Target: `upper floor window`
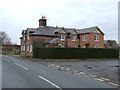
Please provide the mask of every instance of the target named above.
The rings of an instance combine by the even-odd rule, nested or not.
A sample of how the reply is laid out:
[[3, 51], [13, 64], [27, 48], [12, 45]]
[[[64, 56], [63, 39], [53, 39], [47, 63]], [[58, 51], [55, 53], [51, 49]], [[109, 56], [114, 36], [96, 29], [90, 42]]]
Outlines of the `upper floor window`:
[[86, 41], [87, 38], [86, 35], [83, 35], [83, 41]]
[[76, 41], [77, 37], [76, 35], [72, 35], [71, 37], [72, 41]]
[[64, 40], [63, 41], [65, 40], [65, 35], [63, 34], [60, 35], [60, 40]]
[[24, 34], [23, 39], [25, 42], [25, 36]]
[[98, 35], [94, 35], [94, 41], [99, 41], [99, 39]]
[[27, 40], [29, 40], [29, 32], [27, 35]]

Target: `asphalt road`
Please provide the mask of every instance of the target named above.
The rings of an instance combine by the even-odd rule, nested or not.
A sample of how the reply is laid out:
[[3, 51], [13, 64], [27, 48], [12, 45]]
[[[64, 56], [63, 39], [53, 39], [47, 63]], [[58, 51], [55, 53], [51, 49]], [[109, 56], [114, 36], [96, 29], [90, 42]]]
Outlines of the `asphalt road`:
[[41, 64], [36, 62], [20, 59], [15, 58], [10, 56], [2, 56], [2, 88], [56, 88], [60, 89], [65, 88], [117, 88], [116, 86], [108, 84], [109, 83], [102, 82], [102, 80], [95, 79], [82, 75], [77, 74], [72, 74], [68, 72], [63, 72], [54, 68], [46, 66], [41, 63]]

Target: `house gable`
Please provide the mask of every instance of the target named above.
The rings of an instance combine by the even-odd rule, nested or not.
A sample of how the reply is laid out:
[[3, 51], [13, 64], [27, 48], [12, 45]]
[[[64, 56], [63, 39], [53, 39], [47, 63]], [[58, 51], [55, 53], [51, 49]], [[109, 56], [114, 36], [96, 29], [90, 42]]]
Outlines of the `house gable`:
[[76, 34], [78, 33], [74, 30], [69, 34]]
[[93, 33], [102, 33], [97, 29], [92, 32]]
[[60, 30], [59, 32], [60, 34], [64, 34], [67, 33], [63, 30]]

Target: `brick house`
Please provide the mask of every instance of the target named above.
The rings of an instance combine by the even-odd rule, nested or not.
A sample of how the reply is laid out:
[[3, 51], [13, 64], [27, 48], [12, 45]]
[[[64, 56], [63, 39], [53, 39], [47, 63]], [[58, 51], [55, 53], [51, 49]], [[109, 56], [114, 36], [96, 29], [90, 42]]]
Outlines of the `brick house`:
[[37, 28], [27, 28], [27, 29], [22, 31], [22, 37], [20, 38], [21, 40], [21, 56], [32, 56], [33, 52], [32, 53], [33, 47], [69, 47], [67, 48], [71, 47], [76, 48], [80, 47], [81, 48], [104, 48], [104, 34], [100, 29], [100, 28], [96, 26], [88, 28], [80, 29], [71, 28], [57, 27], [47, 26], [47, 21], [45, 17], [43, 16], [39, 21], [39, 27]]

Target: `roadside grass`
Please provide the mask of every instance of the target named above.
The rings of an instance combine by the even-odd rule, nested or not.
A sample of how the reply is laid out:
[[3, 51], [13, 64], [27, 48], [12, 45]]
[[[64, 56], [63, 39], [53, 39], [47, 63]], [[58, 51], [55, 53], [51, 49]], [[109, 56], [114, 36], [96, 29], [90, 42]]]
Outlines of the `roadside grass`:
[[18, 55], [14, 52], [10, 51], [0, 51], [0, 54], [7, 55]]

